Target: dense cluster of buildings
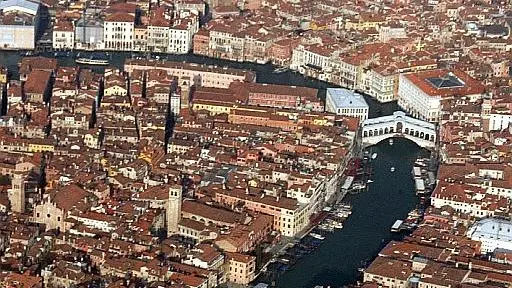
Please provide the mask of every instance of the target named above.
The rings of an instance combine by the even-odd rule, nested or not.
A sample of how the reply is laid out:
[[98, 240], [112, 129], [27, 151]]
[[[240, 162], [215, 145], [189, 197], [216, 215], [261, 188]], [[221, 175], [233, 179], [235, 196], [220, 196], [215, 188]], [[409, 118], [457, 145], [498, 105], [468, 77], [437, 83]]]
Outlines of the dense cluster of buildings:
[[[437, 69], [400, 75], [398, 103], [409, 110], [415, 116], [438, 124], [440, 132], [439, 150], [441, 163], [438, 171], [437, 182], [430, 198], [430, 205], [416, 230], [401, 242], [393, 241], [386, 246], [364, 272], [364, 286], [369, 287], [383, 286], [388, 287], [508, 287], [512, 285], [511, 264], [512, 249], [511, 245], [512, 169], [512, 126], [510, 122], [512, 97], [507, 82], [499, 86], [491, 86], [470, 76], [460, 68], [455, 70]], [[488, 81], [497, 81], [497, 78], [488, 78]]]
[[[429, 77], [453, 78], [451, 85], [459, 88], [454, 94], [470, 95], [492, 94], [495, 86], [508, 81], [509, 74], [511, 41], [509, 37], [512, 20], [508, 3], [480, 2], [463, 3], [459, 1], [408, 1], [406, 5], [394, 2], [376, 3], [367, 1], [351, 3], [344, 3], [324, 0], [312, 3], [308, 1], [254, 1], [259, 8], [241, 16], [235, 15], [215, 18], [199, 30], [194, 38], [193, 53], [237, 61], [268, 62], [287, 67], [308, 76], [360, 91], [370, 95], [381, 102], [400, 101], [404, 108], [413, 113], [420, 111], [429, 115], [418, 115], [425, 119], [436, 120], [436, 102], [451, 97], [454, 93], [442, 91], [446, 81], [438, 81], [414, 88], [420, 78], [406, 76], [407, 74], [425, 72], [418, 77]], [[421, 103], [422, 107], [415, 107], [421, 99], [402, 99], [410, 97], [422, 98], [426, 96], [437, 99]], [[468, 79], [468, 75], [482, 82], [480, 87]], [[447, 69], [446, 73], [436, 69]]]
[[254, 72], [210, 66], [148, 60], [127, 60], [123, 72], [109, 67], [102, 73], [76, 67], [63, 67], [53, 58], [27, 57], [20, 62], [19, 79], [7, 79], [6, 112], [0, 119], [0, 284], [9, 287], [72, 287], [102, 285], [106, 287], [131, 287], [145, 282], [152, 287], [216, 287], [221, 284], [246, 285], [255, 279], [262, 262], [268, 255], [255, 252], [297, 235], [309, 228], [310, 220], [339, 189], [343, 168], [349, 156], [359, 123], [358, 118], [326, 113], [316, 89], [258, 83]]
[[411, 116], [437, 124], [439, 134], [440, 167], [430, 206], [418, 228], [406, 240], [390, 242], [364, 272], [363, 286], [400, 288], [511, 287], [512, 124], [510, 60], [512, 17], [508, 3], [492, 1], [408, 1], [382, 2], [360, 1], [345, 3], [327, 0], [250, 0], [242, 1], [208, 0], [87, 2], [8, 0], [0, 2], [0, 49], [34, 49], [42, 29], [38, 23], [50, 20], [52, 47], [58, 50], [101, 50], [195, 54], [236, 61], [275, 64], [348, 89], [328, 89], [324, 104], [318, 97], [319, 91], [313, 88], [257, 83], [255, 72], [198, 64], [135, 59], [127, 60], [122, 70], [107, 68], [103, 74], [84, 68], [59, 66], [57, 60], [40, 57], [23, 58], [19, 66], [19, 79], [10, 79], [4, 68], [0, 72], [0, 82], [5, 83], [0, 122], [0, 286], [17, 287], [95, 286], [108, 287], [215, 287], [223, 283], [246, 285], [255, 279], [263, 257], [256, 251], [302, 233], [327, 199], [336, 194], [360, 121], [368, 119], [369, 107], [361, 94], [367, 94], [382, 102], [396, 101]]
[[[195, 54], [228, 60], [261, 63], [271, 62], [315, 78], [368, 94], [381, 102], [400, 101], [404, 108], [414, 113], [421, 111], [430, 115], [417, 115], [430, 120], [436, 119], [436, 101], [424, 101], [421, 107], [411, 104], [420, 100], [402, 98], [410, 93], [418, 99], [426, 95], [443, 100], [452, 93], [437, 91], [445, 81], [430, 83], [431, 88], [419, 87], [418, 91], [413, 87], [419, 79], [404, 74], [425, 72], [424, 77], [456, 78], [451, 84], [459, 87], [462, 94], [492, 94], [495, 86], [509, 76], [511, 42], [509, 37], [512, 19], [507, 3], [464, 3], [445, 1], [412, 1], [406, 7], [399, 3], [336, 3], [330, 0], [311, 1], [258, 0], [238, 1], [213, 0], [204, 2], [196, 0], [164, 1], [125, 1], [107, 4], [97, 1], [78, 4], [65, 1], [45, 1], [37, 3], [26, 0], [2, 1], [0, 23], [0, 44], [3, 49], [34, 48], [38, 31], [46, 29], [38, 24], [41, 17], [51, 18], [50, 38], [54, 49], [107, 50], [185, 54], [191, 51]], [[481, 91], [482, 87], [474, 87], [472, 81], [466, 82], [467, 77], [477, 78], [487, 89]], [[446, 69], [452, 76], [431, 70]]]

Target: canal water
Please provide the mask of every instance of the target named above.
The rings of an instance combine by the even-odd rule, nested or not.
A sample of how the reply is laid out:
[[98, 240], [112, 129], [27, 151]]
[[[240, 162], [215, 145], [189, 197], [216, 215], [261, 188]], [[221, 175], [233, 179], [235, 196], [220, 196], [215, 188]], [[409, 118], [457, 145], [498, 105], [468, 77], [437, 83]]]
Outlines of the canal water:
[[[368, 148], [370, 154], [377, 153], [377, 158], [372, 160], [373, 174], [371, 183], [368, 190], [355, 195], [348, 195], [343, 201], [352, 203], [352, 214], [343, 224], [344, 228], [327, 236], [321, 246], [311, 254], [300, 259], [292, 268], [277, 279], [276, 286], [284, 288], [311, 288], [318, 285], [337, 287], [355, 283], [360, 275], [357, 269], [362, 265], [365, 260], [371, 261], [383, 247], [390, 241], [392, 236], [390, 229], [396, 219], [405, 219], [409, 211], [413, 209], [418, 203], [419, 199], [415, 194], [414, 182], [411, 173], [414, 162], [417, 157], [426, 157], [430, 154], [407, 139], [401, 138], [395, 138], [392, 146], [388, 141], [383, 141], [375, 146]], [[391, 173], [391, 167], [395, 167], [395, 171]]]

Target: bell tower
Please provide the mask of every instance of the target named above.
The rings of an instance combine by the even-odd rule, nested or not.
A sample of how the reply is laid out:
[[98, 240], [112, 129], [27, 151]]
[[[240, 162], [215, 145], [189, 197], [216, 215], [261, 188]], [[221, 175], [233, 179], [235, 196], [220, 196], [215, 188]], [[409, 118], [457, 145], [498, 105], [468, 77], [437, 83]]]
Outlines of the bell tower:
[[169, 197], [168, 201], [166, 215], [167, 213], [167, 231], [169, 236], [178, 232], [178, 224], [181, 219], [182, 194], [182, 186], [176, 184], [169, 187]]
[[12, 178], [12, 185], [8, 195], [11, 207], [11, 210], [15, 212], [22, 213], [25, 211], [25, 174], [21, 173], [15, 173]]

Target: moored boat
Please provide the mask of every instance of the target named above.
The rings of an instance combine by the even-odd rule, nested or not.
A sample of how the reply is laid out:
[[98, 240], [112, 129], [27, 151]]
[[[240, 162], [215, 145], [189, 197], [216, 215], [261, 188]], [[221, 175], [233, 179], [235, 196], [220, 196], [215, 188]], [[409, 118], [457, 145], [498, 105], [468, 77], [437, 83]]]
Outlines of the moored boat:
[[319, 240], [324, 240], [325, 238], [325, 237], [319, 234], [315, 233], [310, 233], [309, 235], [314, 238], [318, 239]]

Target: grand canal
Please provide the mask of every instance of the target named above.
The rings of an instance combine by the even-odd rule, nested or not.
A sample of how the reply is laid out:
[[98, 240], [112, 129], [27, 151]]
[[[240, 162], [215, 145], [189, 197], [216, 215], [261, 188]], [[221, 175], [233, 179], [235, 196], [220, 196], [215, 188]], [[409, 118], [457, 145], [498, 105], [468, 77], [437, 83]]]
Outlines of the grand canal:
[[[344, 224], [343, 229], [328, 236], [320, 248], [310, 255], [301, 259], [287, 272], [279, 277], [276, 283], [277, 287], [288, 288], [308, 288], [320, 285], [337, 287], [356, 282], [358, 275], [357, 269], [364, 260], [372, 259], [378, 252], [391, 239], [390, 228], [396, 219], [406, 217], [408, 212], [417, 204], [418, 200], [414, 192], [414, 184], [411, 174], [413, 162], [419, 155], [426, 156], [427, 152], [406, 139], [395, 139], [393, 146], [386, 141], [371, 148], [371, 153], [377, 153], [377, 157], [373, 162], [373, 181], [368, 190], [359, 194], [347, 196], [344, 200], [353, 204], [353, 213]], [[189, 55], [173, 56], [166, 57], [174, 61], [184, 61], [252, 70], [257, 73], [258, 82], [312, 87], [321, 89], [320, 96], [325, 95], [325, 88], [334, 86], [326, 83], [306, 78], [290, 71], [277, 74], [271, 72], [276, 68], [271, 65], [262, 65], [225, 61]], [[21, 57], [18, 52], [10, 51], [0, 51], [0, 63], [8, 68], [12, 79], [17, 79], [17, 66]], [[383, 105], [367, 97], [367, 101], [370, 106], [370, 118], [390, 114], [398, 109], [395, 102]], [[121, 69], [125, 58], [130, 57], [130, 53], [118, 53], [111, 57], [111, 65]], [[59, 65], [64, 66], [76, 66], [73, 57], [77, 56], [73, 52], [69, 57], [59, 59]], [[394, 172], [389, 171], [392, 166], [396, 168]]]
[[[277, 279], [277, 287], [311, 288], [317, 285], [336, 287], [354, 283], [358, 280], [358, 268], [367, 260], [372, 260], [383, 246], [387, 244], [391, 238], [390, 228], [396, 219], [404, 219], [410, 210], [414, 208], [418, 202], [414, 187], [411, 171], [416, 157], [427, 157], [429, 153], [407, 139], [395, 139], [393, 146], [384, 141], [370, 148], [370, 153], [377, 153], [377, 158], [372, 162], [374, 182], [370, 184], [368, 190], [355, 195], [349, 195], [343, 200], [351, 203], [353, 207], [353, 213], [346, 221], [342, 230], [329, 235], [319, 248], [311, 254], [299, 260], [291, 269]], [[391, 173], [391, 167], [395, 167], [395, 171]]]

